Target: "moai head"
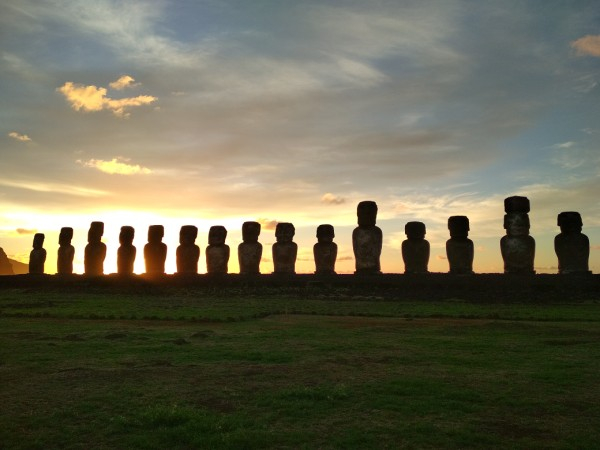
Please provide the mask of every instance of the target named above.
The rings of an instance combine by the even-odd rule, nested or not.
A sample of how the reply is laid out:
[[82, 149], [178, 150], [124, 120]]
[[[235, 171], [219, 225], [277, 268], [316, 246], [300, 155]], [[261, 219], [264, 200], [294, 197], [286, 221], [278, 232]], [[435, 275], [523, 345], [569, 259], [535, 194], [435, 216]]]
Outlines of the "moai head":
[[191, 225], [183, 225], [180, 230], [179, 241], [181, 245], [194, 245], [198, 234], [198, 227]]
[[277, 242], [279, 243], [292, 242], [293, 238], [295, 234], [295, 229], [293, 224], [289, 223], [278, 223], [276, 226], [275, 234]]
[[450, 232], [450, 236], [453, 238], [467, 238], [470, 230], [469, 221], [468, 217], [464, 216], [451, 216], [448, 220], [448, 228]]
[[530, 203], [528, 197], [516, 196], [505, 198], [504, 203], [504, 208], [506, 213], [524, 213], [526, 214], [530, 212]]
[[150, 225], [148, 231], [148, 242], [151, 243], [161, 243], [164, 236], [164, 226], [160, 225]]
[[405, 228], [405, 233], [409, 239], [425, 239], [426, 229], [424, 222], [413, 221], [406, 223]]
[[90, 228], [88, 232], [88, 241], [89, 243], [93, 243], [100, 242], [103, 235], [104, 229], [104, 223], [102, 222], [92, 222], [90, 226]]
[[583, 225], [581, 215], [577, 212], [561, 212], [557, 217], [557, 224], [560, 228], [562, 233], [581, 233]]
[[224, 245], [226, 240], [227, 232], [226, 228], [223, 226], [212, 226], [209, 231], [208, 241], [209, 245]]
[[319, 243], [332, 243], [335, 236], [334, 231], [334, 226], [327, 224], [322, 224], [317, 227], [316, 236]]
[[33, 244], [33, 248], [36, 249], [41, 249], [43, 246], [45, 235], [41, 233], [37, 233], [34, 235]]
[[135, 231], [133, 227], [129, 226], [122, 226], [120, 232], [119, 237], [119, 241], [121, 245], [125, 245], [127, 246], [132, 245], [135, 233]]
[[258, 238], [261, 231], [261, 227], [260, 223], [252, 221], [248, 221], [243, 223], [242, 228], [242, 233], [243, 241], [247, 243], [253, 243], [258, 242]]
[[363, 201], [358, 204], [357, 208], [357, 212], [358, 222], [359, 227], [371, 227], [375, 226], [376, 222], [377, 212], [378, 211], [377, 204], [373, 201]]
[[66, 246], [70, 245], [72, 240], [73, 234], [73, 228], [69, 227], [62, 227], [59, 236], [59, 245], [62, 246]]
[[504, 217], [504, 228], [506, 229], [507, 235], [512, 236], [524, 236], [529, 235], [530, 223], [528, 214], [524, 213], [507, 213]]

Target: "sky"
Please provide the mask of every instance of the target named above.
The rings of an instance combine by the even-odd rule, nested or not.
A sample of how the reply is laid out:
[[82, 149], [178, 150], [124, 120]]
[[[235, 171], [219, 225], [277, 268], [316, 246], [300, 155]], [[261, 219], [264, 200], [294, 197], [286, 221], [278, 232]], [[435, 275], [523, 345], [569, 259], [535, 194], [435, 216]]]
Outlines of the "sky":
[[263, 273], [272, 272], [271, 252], [276, 222], [295, 223], [299, 273], [312, 273], [316, 226], [325, 223], [334, 224], [339, 249], [336, 270], [341, 273], [354, 272], [351, 236], [356, 223], [356, 205], [364, 199], [378, 202], [378, 225], [383, 232], [382, 272], [404, 272], [400, 248], [406, 221], [424, 221], [431, 246], [430, 272], [448, 272], [445, 248], [448, 216], [468, 215], [475, 248], [475, 272], [503, 272], [499, 243], [503, 231], [504, 197], [526, 195], [531, 201], [531, 234], [536, 240], [536, 270], [540, 273], [557, 273], [557, 260], [553, 247], [558, 212], [579, 211], [591, 244], [590, 269], [600, 272], [600, 9], [596, 1], [414, 1], [148, 0], [3, 0], [0, 6], [0, 245], [10, 257], [27, 263], [35, 231], [46, 234], [46, 273], [55, 273], [59, 229], [66, 226], [74, 227], [75, 272], [81, 272], [89, 222], [105, 221], [106, 273], [115, 272], [119, 230], [124, 224], [136, 227], [136, 273], [145, 272], [142, 251], [150, 224], [163, 224], [168, 247], [167, 272], [175, 272], [175, 250], [181, 225], [199, 226], [200, 272], [205, 272], [204, 254], [210, 225], [225, 225], [231, 250], [230, 272], [238, 272], [236, 252], [244, 220], [262, 222]]

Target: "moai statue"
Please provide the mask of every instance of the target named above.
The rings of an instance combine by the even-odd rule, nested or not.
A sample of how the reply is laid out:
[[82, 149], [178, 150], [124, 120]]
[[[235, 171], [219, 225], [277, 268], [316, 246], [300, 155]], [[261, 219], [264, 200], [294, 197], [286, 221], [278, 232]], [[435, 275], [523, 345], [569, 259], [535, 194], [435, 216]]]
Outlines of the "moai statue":
[[325, 274], [323, 275], [335, 274], [335, 264], [337, 256], [337, 245], [333, 241], [335, 235], [333, 226], [328, 224], [324, 224], [317, 227], [316, 235], [318, 242], [313, 247], [313, 251], [316, 269], [315, 274]]
[[209, 230], [209, 234], [208, 238], [209, 244], [206, 249], [206, 255], [207, 273], [213, 275], [228, 274], [228, 263], [230, 255], [230, 248], [225, 243], [227, 232], [226, 228], [222, 226], [212, 226]]
[[504, 271], [508, 274], [534, 274], [535, 240], [529, 235], [530, 223], [528, 214], [530, 210], [530, 205], [529, 201], [526, 197], [514, 196], [505, 199], [504, 204], [506, 213], [504, 217], [504, 227], [506, 230], [506, 236], [502, 237], [500, 244], [502, 256], [504, 261]]
[[295, 266], [298, 246], [293, 240], [295, 233], [295, 228], [293, 224], [289, 223], [278, 223], [275, 230], [276, 242], [272, 247], [272, 253], [274, 268], [274, 274], [295, 274]]
[[374, 201], [361, 201], [357, 207], [358, 227], [354, 229], [352, 236], [353, 249], [355, 257], [355, 274], [381, 274], [380, 259], [382, 248], [382, 232], [380, 228], [375, 225], [378, 210], [377, 205]]
[[101, 240], [104, 230], [104, 222], [92, 222], [88, 234], [88, 243], [85, 248], [84, 255], [84, 270], [85, 274], [94, 276], [103, 275], [104, 271], [103, 266], [106, 254], [106, 245]]
[[260, 263], [262, 255], [262, 245], [258, 241], [261, 230], [261, 225], [257, 222], [249, 221], [242, 224], [242, 232], [243, 242], [238, 245], [238, 257], [241, 274], [254, 275], [260, 274]]
[[29, 274], [44, 274], [44, 266], [46, 258], [47, 253], [43, 246], [45, 235], [41, 233], [35, 233], [33, 241], [33, 249], [30, 253], [29, 264]]
[[75, 250], [71, 243], [73, 235], [73, 228], [69, 227], [62, 227], [59, 236], [59, 245], [57, 261], [57, 273], [61, 275], [68, 275], [73, 273], [73, 263]]
[[450, 274], [473, 274], [474, 245], [472, 241], [467, 237], [470, 229], [468, 216], [451, 216], [448, 220], [448, 227], [451, 238], [446, 243], [446, 252], [450, 268]]
[[134, 271], [134, 264], [137, 251], [133, 243], [135, 232], [134, 228], [130, 226], [122, 226], [120, 231], [119, 238], [120, 245], [117, 251], [117, 273], [121, 275], [132, 275]]
[[146, 271], [146, 274], [151, 275], [161, 275], [165, 273], [165, 264], [167, 252], [167, 246], [162, 241], [164, 234], [164, 227], [161, 225], [150, 225], [148, 231], [148, 242], [144, 247], [144, 255]]
[[558, 269], [560, 274], [583, 273], [590, 273], [588, 264], [589, 260], [590, 246], [588, 237], [582, 233], [582, 220], [579, 212], [561, 212], [557, 218], [557, 223], [562, 232], [556, 236], [554, 242], [554, 246], [558, 259]]
[[183, 225], [180, 230], [179, 240], [180, 244], [177, 248], [176, 253], [177, 274], [198, 274], [198, 263], [200, 255], [200, 247], [194, 243], [198, 235], [198, 227], [191, 225]]
[[405, 233], [408, 239], [402, 242], [402, 255], [405, 266], [405, 273], [409, 274], [428, 273], [428, 265], [430, 254], [430, 244], [425, 238], [426, 230], [425, 223], [414, 221], [406, 223], [405, 228]]
[[14, 273], [12, 265], [9, 260], [7, 255], [4, 250], [0, 247], [0, 275], [13, 275]]

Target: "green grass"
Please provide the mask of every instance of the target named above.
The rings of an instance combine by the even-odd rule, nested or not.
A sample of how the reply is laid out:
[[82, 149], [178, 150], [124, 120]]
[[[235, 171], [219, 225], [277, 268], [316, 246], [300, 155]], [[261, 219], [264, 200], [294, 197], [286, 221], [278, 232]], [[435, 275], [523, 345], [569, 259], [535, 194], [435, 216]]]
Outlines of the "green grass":
[[3, 290], [0, 299], [0, 448], [431, 448], [598, 448], [600, 437], [600, 303], [594, 300], [569, 304], [556, 301], [546, 304], [465, 302], [458, 299], [434, 302], [308, 295], [287, 292], [248, 296], [238, 292], [180, 291], [146, 294], [54, 292]]

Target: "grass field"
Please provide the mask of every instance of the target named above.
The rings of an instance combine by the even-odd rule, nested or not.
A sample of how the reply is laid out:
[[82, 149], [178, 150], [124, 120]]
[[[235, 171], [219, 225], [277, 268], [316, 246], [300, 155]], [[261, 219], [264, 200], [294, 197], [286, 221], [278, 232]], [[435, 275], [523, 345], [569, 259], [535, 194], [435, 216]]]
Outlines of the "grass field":
[[568, 304], [556, 299], [545, 304], [468, 302], [458, 299], [430, 302], [294, 291], [257, 293], [209, 290], [182, 290], [131, 293], [102, 290], [90, 292], [7, 289], [0, 291], [0, 448], [234, 448], [585, 448], [600, 449], [600, 298]]

